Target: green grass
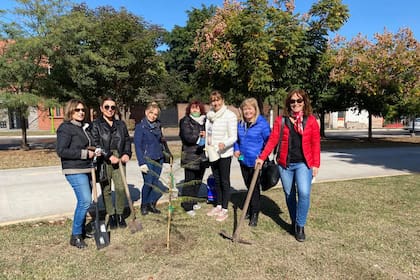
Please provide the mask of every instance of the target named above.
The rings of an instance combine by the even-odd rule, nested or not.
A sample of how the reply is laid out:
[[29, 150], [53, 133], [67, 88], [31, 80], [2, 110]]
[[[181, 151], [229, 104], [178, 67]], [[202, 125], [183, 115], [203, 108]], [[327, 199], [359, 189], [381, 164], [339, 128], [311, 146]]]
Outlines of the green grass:
[[222, 229], [232, 234], [234, 221], [233, 204], [239, 205], [238, 218], [245, 197], [244, 193], [235, 194], [230, 205], [230, 217], [223, 223], [218, 223], [204, 214], [211, 207], [205, 205], [192, 219], [179, 208], [179, 200], [175, 201], [170, 251], [166, 247], [166, 219], [164, 214], [139, 217], [144, 227], [143, 231], [133, 234], [126, 230], [111, 231], [111, 246], [97, 251], [93, 240], [87, 240], [89, 247], [85, 250], [78, 250], [68, 245], [71, 226], [71, 220], [13, 225], [0, 228], [0, 279], [171, 279], [387, 279], [420, 279], [420, 174], [412, 175], [314, 184], [312, 194], [310, 211], [306, 228], [307, 242], [298, 243], [287, 231], [289, 219], [281, 189], [274, 189], [264, 193], [262, 198], [263, 208], [258, 227], [252, 229], [245, 224], [240, 238], [253, 242], [252, 246], [233, 242], [220, 237], [219, 233]]

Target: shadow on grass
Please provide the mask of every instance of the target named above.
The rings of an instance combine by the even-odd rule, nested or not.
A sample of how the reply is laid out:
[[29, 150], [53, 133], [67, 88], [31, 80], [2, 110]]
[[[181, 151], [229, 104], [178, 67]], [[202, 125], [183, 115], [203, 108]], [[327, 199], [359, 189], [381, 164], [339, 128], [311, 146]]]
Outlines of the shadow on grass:
[[[282, 219], [281, 214], [284, 214], [284, 211], [280, 208], [278, 204], [269, 197], [265, 195], [261, 195], [260, 201], [261, 205], [261, 214], [263, 214], [270, 218], [279, 226], [284, 230], [288, 232], [290, 231], [290, 225], [286, 221]], [[234, 209], [234, 227], [235, 229], [241, 214], [236, 213], [238, 208], [243, 210], [244, 204], [247, 194], [247, 192], [236, 192], [232, 194], [231, 199]]]

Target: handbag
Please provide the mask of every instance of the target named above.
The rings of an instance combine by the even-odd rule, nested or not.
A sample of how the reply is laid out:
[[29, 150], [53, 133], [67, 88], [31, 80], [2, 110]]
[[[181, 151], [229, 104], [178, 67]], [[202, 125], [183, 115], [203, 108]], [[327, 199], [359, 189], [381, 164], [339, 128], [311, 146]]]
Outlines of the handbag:
[[278, 165], [275, 160], [276, 159], [279, 152], [280, 152], [280, 148], [281, 140], [283, 136], [283, 130], [285, 123], [285, 119], [286, 118], [282, 117], [282, 121], [281, 123], [279, 143], [276, 146], [273, 152], [273, 159], [269, 159], [267, 158], [264, 162], [261, 171], [260, 183], [262, 191], [266, 191], [275, 186], [278, 182], [280, 178], [280, 173]]
[[280, 176], [279, 168], [277, 164], [274, 160], [266, 160], [263, 165], [261, 171], [260, 183], [262, 191], [266, 191], [273, 187], [278, 183]]

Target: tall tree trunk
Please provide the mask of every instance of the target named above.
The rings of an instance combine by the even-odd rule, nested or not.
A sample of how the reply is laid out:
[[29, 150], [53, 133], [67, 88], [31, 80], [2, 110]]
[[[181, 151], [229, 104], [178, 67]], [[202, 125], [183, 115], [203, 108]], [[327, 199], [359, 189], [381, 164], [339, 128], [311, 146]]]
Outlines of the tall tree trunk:
[[371, 141], [372, 139], [372, 115], [369, 111], [368, 116], [368, 140]]
[[25, 116], [25, 115], [20, 109], [19, 111], [21, 128], [22, 132], [21, 147], [22, 150], [29, 150], [29, 147], [27, 139], [27, 128], [26, 124], [27, 122]]
[[320, 116], [320, 132], [321, 138], [325, 138], [326, 137], [325, 134], [325, 112], [323, 111], [321, 111]]

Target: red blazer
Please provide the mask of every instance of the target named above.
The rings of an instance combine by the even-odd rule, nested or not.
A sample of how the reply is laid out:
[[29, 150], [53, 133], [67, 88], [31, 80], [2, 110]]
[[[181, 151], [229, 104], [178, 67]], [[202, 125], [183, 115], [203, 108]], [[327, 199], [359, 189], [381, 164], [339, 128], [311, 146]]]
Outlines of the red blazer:
[[[302, 144], [303, 154], [307, 164], [308, 168], [315, 167], [319, 168], [320, 164], [320, 129], [315, 117], [311, 115], [306, 118], [306, 125], [304, 126], [304, 130], [302, 138]], [[258, 158], [265, 160], [273, 150], [279, 141], [280, 135], [280, 129], [282, 120], [282, 116], [278, 116], [275, 120], [272, 131], [266, 145]], [[287, 167], [287, 160], [289, 148], [289, 135], [290, 133], [289, 128], [285, 123], [283, 130], [283, 136], [281, 142], [280, 153], [277, 158], [277, 163], [285, 168]]]

